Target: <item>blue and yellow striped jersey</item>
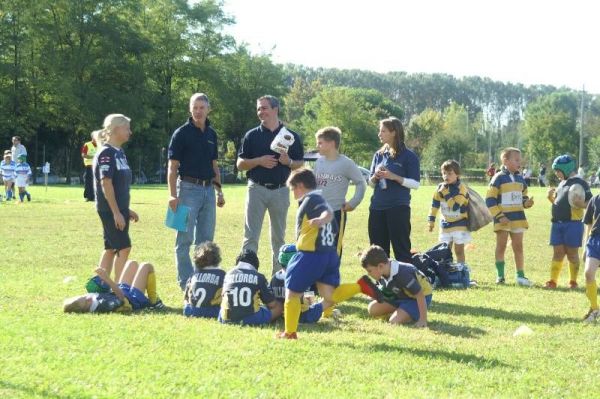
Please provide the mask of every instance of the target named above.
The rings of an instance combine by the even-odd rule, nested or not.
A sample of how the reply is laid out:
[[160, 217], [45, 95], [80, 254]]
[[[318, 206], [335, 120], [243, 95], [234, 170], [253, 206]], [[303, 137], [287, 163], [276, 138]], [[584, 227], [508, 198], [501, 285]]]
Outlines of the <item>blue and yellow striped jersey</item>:
[[452, 184], [440, 183], [436, 189], [433, 198], [430, 212], [428, 218], [429, 222], [435, 222], [437, 213], [441, 208], [442, 218], [441, 223], [442, 231], [446, 233], [456, 231], [467, 231], [468, 217], [468, 206], [469, 198], [467, 186], [458, 180]]
[[518, 172], [510, 173], [506, 167], [502, 166], [501, 170], [492, 177], [486, 196], [486, 204], [493, 216], [495, 225], [499, 224], [499, 219], [505, 217], [509, 219], [511, 228], [526, 228], [528, 227], [523, 204], [528, 200], [527, 189], [524, 179]]
[[205, 267], [193, 274], [187, 281], [185, 293], [185, 302], [194, 308], [220, 305], [221, 301], [222, 289], [224, 281], [225, 271], [217, 267]]
[[321, 195], [319, 191], [315, 190], [308, 193], [300, 200], [300, 204], [296, 218], [297, 222], [296, 226], [297, 238], [296, 246], [298, 251], [313, 252], [337, 251], [335, 238], [339, 228], [335, 218], [330, 222], [320, 227], [310, 226], [309, 220], [319, 217], [323, 212], [328, 210], [333, 213], [332, 209]]

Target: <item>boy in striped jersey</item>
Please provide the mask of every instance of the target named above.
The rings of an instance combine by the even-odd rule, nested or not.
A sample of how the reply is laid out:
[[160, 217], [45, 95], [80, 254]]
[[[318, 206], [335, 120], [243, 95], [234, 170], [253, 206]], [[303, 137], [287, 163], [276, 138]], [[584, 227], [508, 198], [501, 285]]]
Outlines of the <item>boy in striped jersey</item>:
[[439, 241], [447, 243], [451, 250], [453, 245], [458, 263], [465, 264], [465, 254], [464, 250], [465, 244], [471, 242], [472, 238], [470, 233], [467, 228], [468, 220], [468, 214], [467, 210], [469, 200], [467, 186], [460, 181], [460, 166], [458, 162], [454, 160], [447, 160], [441, 166], [442, 175], [444, 182], [439, 184], [433, 196], [432, 205], [429, 216], [429, 232], [433, 231], [437, 213], [441, 208], [442, 216], [440, 227]]
[[15, 184], [18, 189], [20, 202], [24, 202], [23, 201], [26, 196], [28, 201], [31, 201], [31, 194], [27, 191], [28, 183], [32, 175], [32, 171], [29, 165], [26, 161], [26, 155], [24, 154], [19, 155], [15, 169]]
[[0, 171], [4, 183], [5, 189], [6, 200], [9, 201], [13, 198], [14, 195], [12, 189], [13, 183], [16, 175], [15, 174], [16, 163], [12, 159], [12, 155], [10, 150], [5, 150], [3, 159], [0, 163]]
[[503, 150], [501, 154], [502, 167], [491, 180], [486, 197], [486, 204], [494, 219], [494, 231], [496, 235], [496, 249], [495, 254], [497, 275], [496, 284], [505, 284], [504, 268], [505, 264], [504, 257], [509, 235], [511, 239], [517, 272], [516, 281], [520, 286], [529, 286], [533, 284], [525, 277], [524, 270], [523, 236], [528, 227], [524, 210], [534, 205], [533, 198], [527, 196], [527, 187], [523, 178], [519, 171], [521, 164], [521, 151], [513, 146]]

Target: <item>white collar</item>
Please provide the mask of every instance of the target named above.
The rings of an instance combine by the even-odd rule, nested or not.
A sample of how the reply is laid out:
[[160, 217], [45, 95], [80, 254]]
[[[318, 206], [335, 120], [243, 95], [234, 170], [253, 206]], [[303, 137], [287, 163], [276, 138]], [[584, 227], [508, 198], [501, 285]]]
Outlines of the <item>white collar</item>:
[[236, 267], [240, 269], [247, 270], [251, 270], [256, 271], [256, 268], [252, 265], [251, 264], [246, 262], [241, 261], [239, 261]]

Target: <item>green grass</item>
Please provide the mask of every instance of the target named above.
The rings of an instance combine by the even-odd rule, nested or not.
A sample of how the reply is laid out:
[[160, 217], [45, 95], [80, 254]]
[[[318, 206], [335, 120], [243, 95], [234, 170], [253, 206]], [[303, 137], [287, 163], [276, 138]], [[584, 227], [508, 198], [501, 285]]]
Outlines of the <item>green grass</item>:
[[[515, 287], [512, 251], [507, 254], [507, 286], [497, 287], [494, 283], [494, 234], [489, 226], [474, 234], [474, 247], [466, 253], [479, 287], [461, 291], [435, 291], [427, 330], [392, 326], [366, 316], [367, 299], [361, 297], [339, 306], [345, 317], [339, 326], [326, 319], [315, 325], [301, 325], [298, 342], [272, 339], [282, 324], [257, 329], [220, 325], [216, 322], [181, 317], [181, 295], [175, 279], [174, 234], [163, 225], [167, 194], [166, 187], [135, 187], [132, 192], [132, 208], [140, 214], [140, 223], [131, 226], [133, 245], [131, 259], [148, 260], [157, 266], [160, 296], [173, 311], [128, 315], [64, 315], [61, 308], [63, 298], [82, 293], [102, 248], [101, 226], [92, 204], [83, 202], [81, 187], [31, 187], [33, 202], [21, 205], [0, 203], [2, 250], [0, 270], [0, 398], [43, 397], [56, 398], [171, 397], [176, 396], [197, 397], [326, 398], [471, 397], [594, 397], [600, 389], [600, 381], [595, 378], [600, 362], [596, 349], [599, 328], [579, 322], [588, 307], [583, 290], [571, 291], [564, 289], [549, 292], [540, 287], [547, 278], [552, 251], [548, 244], [550, 206], [541, 188], [531, 189], [537, 204], [527, 213], [531, 228], [525, 235], [526, 273], [537, 285], [531, 288]], [[242, 185], [225, 187], [227, 206], [218, 211], [216, 239], [223, 251], [223, 267], [229, 270], [242, 242], [245, 190]], [[353, 281], [363, 273], [354, 254], [367, 245], [368, 198], [348, 219], [342, 273], [343, 281]], [[413, 197], [413, 246], [421, 251], [435, 244], [437, 233], [428, 233], [425, 222], [433, 186], [423, 186]], [[259, 256], [269, 270], [268, 222], [264, 225]], [[514, 330], [523, 324], [531, 327], [534, 335], [513, 337]], [[290, 207], [287, 238], [292, 241], [295, 204]], [[565, 286], [567, 278], [565, 269], [558, 284]]]

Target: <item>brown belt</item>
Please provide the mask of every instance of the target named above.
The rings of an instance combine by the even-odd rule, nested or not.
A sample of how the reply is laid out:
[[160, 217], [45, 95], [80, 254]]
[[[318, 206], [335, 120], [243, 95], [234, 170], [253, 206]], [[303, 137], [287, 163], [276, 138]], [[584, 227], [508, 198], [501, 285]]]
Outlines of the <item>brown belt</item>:
[[188, 182], [195, 184], [203, 186], [208, 186], [212, 185], [212, 179], [208, 180], [205, 180], [192, 177], [188, 176], [180, 176], [180, 180]]

